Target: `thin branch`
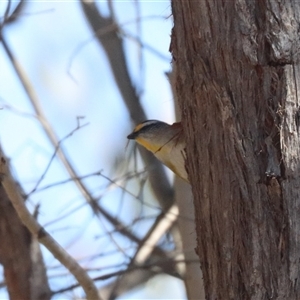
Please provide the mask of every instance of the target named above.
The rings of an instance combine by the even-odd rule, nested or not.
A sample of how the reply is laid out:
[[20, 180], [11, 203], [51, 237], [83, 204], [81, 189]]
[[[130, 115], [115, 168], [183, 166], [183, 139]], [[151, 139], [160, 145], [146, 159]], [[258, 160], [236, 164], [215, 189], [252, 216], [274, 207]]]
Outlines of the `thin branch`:
[[[49, 189], [57, 186], [67, 184], [65, 183], [73, 182], [74, 180], [74, 178], [68, 178], [68, 179], [57, 182], [52, 183], [41, 187], [35, 190], [35, 193], [43, 191], [47, 189]], [[80, 176], [76, 179], [81, 180], [88, 178], [96, 176], [100, 176], [103, 170], [101, 170], [93, 173], [81, 176]]]
[[[97, 33], [97, 37], [99, 42], [104, 49], [111, 67], [112, 73], [133, 122], [136, 124], [146, 120], [146, 115], [141, 105], [135, 88], [132, 83], [126, 63], [123, 45], [123, 41], [120, 35], [121, 30], [113, 20], [111, 17], [104, 18], [99, 11], [94, 1], [81, 0], [81, 5], [87, 20], [95, 33]], [[162, 165], [151, 153], [142, 147], [139, 147], [140, 152], [144, 161], [145, 165], [153, 167], [149, 171], [149, 180], [154, 193], [162, 208], [165, 212], [173, 203], [173, 190], [168, 180]], [[113, 27], [115, 29], [109, 31], [105, 34], [98, 34], [99, 30], [105, 30], [109, 27]]]
[[[163, 212], [159, 215], [154, 223], [151, 227], [147, 234], [138, 248], [128, 267], [129, 270], [134, 266], [144, 266], [148, 262], [150, 256], [150, 261], [156, 262], [151, 255], [161, 237], [173, 226], [178, 217], [179, 213], [178, 207], [175, 203], [167, 212]], [[119, 277], [115, 282], [110, 285], [114, 287], [111, 290], [111, 294], [109, 298], [112, 299], [120, 292], [120, 286], [122, 290], [122, 285], [126, 285], [128, 278], [124, 279], [125, 278]], [[177, 271], [174, 274], [174, 267], [176, 264], [173, 259], [171, 264], [167, 265], [167, 267], [171, 267], [173, 273], [170, 274], [170, 269], [166, 268], [162, 271], [171, 275], [178, 275]]]
[[163, 54], [157, 50], [149, 44], [146, 44], [148, 43], [142, 41], [138, 36], [135, 36], [127, 32], [123, 32], [123, 35], [128, 38], [139, 44], [140, 46], [141, 47], [147, 50], [154, 55], [160, 58], [161, 59], [169, 62], [171, 58]]
[[[29, 196], [36, 191], [38, 187], [42, 181], [45, 177], [56, 155], [60, 148], [60, 146], [64, 141], [70, 137], [78, 130], [88, 125], [88, 123], [81, 125], [78, 123], [76, 128], [73, 130], [58, 142], [55, 148], [55, 150], [43, 173], [40, 177], [35, 186], [28, 194], [27, 196]], [[74, 177], [73, 180], [75, 179]]]
[[11, 6], [11, 0], [8, 0], [8, 1], [4, 14], [4, 20], [1, 25], [4, 26], [4, 25], [7, 21], [9, 18], [9, 13]]
[[[69, 74], [72, 79], [76, 82], [72, 74], [71, 69], [73, 62], [76, 57], [81, 51], [86, 46], [96, 38], [99, 38], [100, 36], [104, 36], [109, 33], [124, 27], [133, 23], [139, 23], [141, 20], [141, 18], [135, 18], [135, 19], [127, 21], [118, 25], [115, 22], [103, 28], [100, 28], [92, 34], [92, 37], [85, 40], [79, 43], [72, 52], [69, 60], [67, 64], [67, 74]], [[166, 56], [154, 48], [150, 45], [142, 41], [138, 38], [130, 34], [126, 31], [123, 28], [120, 34], [133, 40], [139, 44], [143, 48], [151, 52], [158, 57], [163, 60], [170, 62], [170, 58]], [[151, 16], [147, 16], [142, 18], [143, 22], [148, 19], [159, 18], [161, 19], [163, 17]]]
[[[25, 6], [25, 2], [24, 0], [20, 0], [19, 2], [12, 13], [9, 16], [9, 4], [7, 7], [8, 9], [4, 16], [3, 26], [14, 22], [21, 14]], [[11, 0], [9, 2], [10, 4]]]
[[[141, 266], [134, 266], [128, 267], [128, 266], [123, 270], [121, 270], [107, 274], [99, 276], [93, 278], [94, 281], [101, 281], [109, 279], [113, 277], [119, 276], [137, 270], [147, 270], [152, 269], [155, 273], [159, 273], [159, 269], [164, 269], [165, 265], [173, 263], [173, 261], [164, 260], [164, 261], [157, 262], [153, 264], [154, 263], [145, 264]], [[79, 286], [78, 284], [74, 284], [69, 286], [52, 292], [52, 295], [54, 295], [69, 291]], [[187, 262], [183, 260], [177, 260], [174, 262], [179, 263], [184, 262], [188, 263], [192, 263], [194, 261], [190, 262]], [[174, 277], [178, 278], [180, 277], [176, 276]]]
[[85, 270], [55, 241], [52, 237], [36, 220], [29, 212], [22, 197], [18, 192], [18, 190], [9, 170], [8, 162], [1, 148], [0, 150], [0, 173], [2, 178], [1, 183], [5, 190], [20, 219], [29, 230], [54, 256], [58, 260], [64, 265], [77, 280], [85, 292], [88, 299], [100, 299], [97, 289]]
[[[34, 90], [26, 76], [21, 66], [14, 57], [7, 43], [3, 36], [1, 38], [3, 46], [23, 86], [34, 109], [36, 114], [42, 122], [41, 123], [46, 134], [55, 149], [59, 143], [59, 140], [56, 135], [51, 125], [46, 118], [41, 107], [37, 96]], [[80, 191], [83, 195], [86, 200], [92, 205], [93, 200], [90, 196], [88, 191], [86, 187], [77, 179], [78, 177], [73, 167], [70, 162], [64, 149], [61, 146], [57, 151], [57, 155], [72, 178], [74, 178], [74, 181]]]

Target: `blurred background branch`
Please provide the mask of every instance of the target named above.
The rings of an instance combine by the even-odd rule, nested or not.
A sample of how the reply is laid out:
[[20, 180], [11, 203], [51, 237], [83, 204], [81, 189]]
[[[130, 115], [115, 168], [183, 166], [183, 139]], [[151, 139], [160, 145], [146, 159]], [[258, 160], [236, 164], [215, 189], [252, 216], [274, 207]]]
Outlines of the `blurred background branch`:
[[[159, 295], [163, 298], [177, 296], [186, 297], [182, 279], [187, 261], [183, 254], [182, 241], [176, 224], [182, 217], [178, 211], [171, 213], [172, 218], [163, 229], [158, 229], [170, 218], [170, 210], [176, 209], [172, 177], [151, 153], [130, 144], [126, 147], [126, 137], [134, 125], [150, 117], [170, 122], [175, 121], [172, 94], [164, 73], [170, 69], [170, 56], [168, 52], [170, 28], [170, 6], [166, 3], [146, 3], [135, 1], [126, 3], [85, 1], [68, 3], [16, 2], [8, 1], [1, 4], [1, 44], [0, 61], [5, 79], [0, 91], [1, 123], [0, 136], [4, 151], [10, 158], [14, 180], [22, 185], [20, 192], [32, 216], [39, 217], [39, 222], [53, 237], [86, 271], [86, 275], [93, 279], [103, 299], [114, 299], [125, 294], [133, 298], [151, 298], [156, 292], [151, 288], [147, 290], [147, 284], [161, 283]], [[8, 294], [11, 299], [20, 299], [19, 294], [13, 295], [11, 291], [19, 291], [33, 299], [42, 299], [67, 297], [71, 298], [82, 297], [83, 290], [70, 276], [66, 269], [45, 250], [21, 223], [4, 193], [0, 198], [1, 212], [4, 231], [0, 232], [1, 240], [7, 240], [6, 247], [0, 248], [0, 262], [4, 270], [0, 297]], [[22, 289], [14, 287], [7, 277], [7, 266], [21, 268], [20, 277]], [[9, 221], [17, 226], [14, 233], [7, 230]], [[17, 249], [11, 252], [12, 247], [24, 249], [22, 256]], [[34, 270], [35, 264], [37, 272], [30, 274], [28, 270]], [[17, 258], [28, 263], [22, 266]], [[15, 266], [6, 263], [15, 260]]]

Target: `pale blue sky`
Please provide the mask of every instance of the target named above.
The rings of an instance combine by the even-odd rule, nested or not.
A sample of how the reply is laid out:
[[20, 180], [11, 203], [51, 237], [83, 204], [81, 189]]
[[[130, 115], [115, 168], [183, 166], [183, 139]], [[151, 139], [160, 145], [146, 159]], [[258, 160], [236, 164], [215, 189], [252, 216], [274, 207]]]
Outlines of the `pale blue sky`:
[[[93, 37], [81, 11], [79, 1], [31, 1], [26, 4], [25, 11], [18, 21], [4, 29], [4, 35], [14, 55], [26, 73], [37, 95], [47, 117], [58, 136], [62, 138], [76, 127], [76, 116], [84, 116], [89, 125], [76, 132], [63, 145], [79, 174], [83, 175], [102, 170], [105, 175], [115, 178], [125, 172], [124, 168], [118, 167], [118, 161], [128, 155], [126, 135], [133, 129], [128, 114], [115, 84], [103, 51]], [[14, 172], [27, 192], [31, 190], [44, 171], [54, 151], [36, 119], [17, 114], [5, 106], [11, 106], [22, 112], [32, 114], [33, 109], [0, 43], [0, 107], [0, 141], [6, 154], [10, 157]], [[174, 121], [173, 102], [169, 84], [164, 73], [171, 70], [171, 57], [168, 51], [172, 24], [169, 1], [139, 1], [141, 20], [141, 40], [158, 51], [166, 58], [159, 57], [154, 53], [146, 49], [142, 51], [143, 59], [141, 68], [139, 57], [140, 49], [133, 40], [126, 39], [125, 49], [131, 73], [134, 83], [142, 93], [141, 101], [149, 118], [170, 122]], [[74, 184], [70, 183], [34, 194], [27, 205], [32, 211], [37, 203], [41, 204], [39, 220], [74, 257], [80, 259], [90, 255], [115, 250], [108, 236], [100, 238], [103, 234], [99, 228], [103, 228], [98, 219], [94, 218]], [[102, 195], [101, 202], [106, 208], [126, 222], [140, 214], [140, 208], [135, 199], [127, 195], [123, 195], [121, 190], [113, 187], [108, 190], [103, 189], [109, 182], [102, 177], [93, 177], [84, 181], [96, 197]], [[130, 294], [130, 299], [146, 299], [160, 294], [160, 299], [182, 299], [185, 295], [181, 282], [165, 276], [153, 281], [138, 292]], [[137, 13], [135, 1], [115, 1], [114, 6], [119, 24], [124, 25], [124, 32], [137, 37]], [[59, 161], [55, 159], [41, 186], [69, 178]], [[124, 257], [116, 253], [101, 257], [91, 263], [87, 261], [83, 265], [93, 267], [108, 266], [124, 262]], [[50, 279], [52, 290], [73, 283], [73, 278], [65, 273], [62, 277]], [[59, 221], [48, 224], [72, 209], [80, 206], [84, 207]], [[57, 266], [57, 263], [48, 252], [44, 251], [48, 266]], [[127, 188], [134, 193], [138, 193], [138, 188], [134, 183], [130, 183]], [[103, 12], [107, 11], [105, 0], [97, 3]], [[48, 275], [63, 274], [62, 269], [52, 269]], [[100, 272], [93, 272], [91, 276], [112, 272], [114, 268]], [[2, 16], [6, 1], [0, 1], [0, 11]], [[145, 193], [146, 201], [151, 201], [152, 194]], [[151, 224], [148, 220], [140, 227], [145, 229]], [[104, 221], [104, 229], [111, 230], [110, 226]], [[155, 210], [148, 210], [146, 214], [153, 214]], [[131, 246], [127, 241], [122, 247]], [[153, 292], [153, 286], [159, 293]], [[77, 295], [81, 295], [81, 291], [77, 291]]]

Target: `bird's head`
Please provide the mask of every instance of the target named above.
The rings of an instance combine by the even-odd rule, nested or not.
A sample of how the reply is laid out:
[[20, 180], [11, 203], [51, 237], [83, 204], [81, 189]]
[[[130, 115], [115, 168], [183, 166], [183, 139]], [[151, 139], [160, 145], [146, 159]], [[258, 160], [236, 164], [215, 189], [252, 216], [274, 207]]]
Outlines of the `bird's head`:
[[172, 170], [172, 171], [185, 180], [188, 181], [188, 176], [185, 167], [185, 141], [181, 123], [175, 123], [171, 125], [160, 121], [154, 120], [149, 120], [141, 123], [135, 127], [132, 133], [127, 136], [128, 139], [132, 139], [150, 151], [164, 164]]
[[165, 146], [168, 147], [168, 142], [172, 143], [172, 137], [177, 134], [178, 130], [179, 123], [175, 123], [172, 125], [167, 124], [167, 123], [156, 120], [148, 120], [141, 123], [135, 127], [132, 133], [127, 136], [128, 139], [132, 139], [144, 147], [148, 150], [154, 153], [161, 150], [161, 148]]

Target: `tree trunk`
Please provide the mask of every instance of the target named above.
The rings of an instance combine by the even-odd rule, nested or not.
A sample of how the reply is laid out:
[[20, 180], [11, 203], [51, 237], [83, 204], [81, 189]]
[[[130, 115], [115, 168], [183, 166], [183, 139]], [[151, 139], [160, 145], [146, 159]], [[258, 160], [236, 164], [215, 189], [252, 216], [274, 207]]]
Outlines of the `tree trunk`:
[[174, 23], [171, 48], [176, 69], [176, 88], [182, 112], [182, 118], [187, 144], [187, 167], [193, 191], [197, 234], [197, 251], [201, 262], [207, 299], [300, 299], [300, 283], [298, 279], [300, 267], [300, 138], [299, 134], [300, 114], [298, 97], [300, 84], [299, 51], [299, 38], [298, 34], [300, 7], [300, 1], [232, 0], [228, 1], [206, 0], [199, 1], [187, 0], [174, 0], [172, 4]]
[[[10, 300], [30, 299], [35, 300], [46, 300], [51, 298], [51, 292], [49, 286], [41, 250], [37, 240], [22, 223], [12, 205], [7, 191], [3, 185], [3, 179], [13, 176], [4, 172], [2, 165], [6, 165], [9, 161], [4, 154], [0, 146], [0, 148], [0, 233], [0, 263], [3, 267], [4, 271], [4, 279]], [[20, 186], [14, 181], [14, 189], [15, 193], [23, 194]]]

